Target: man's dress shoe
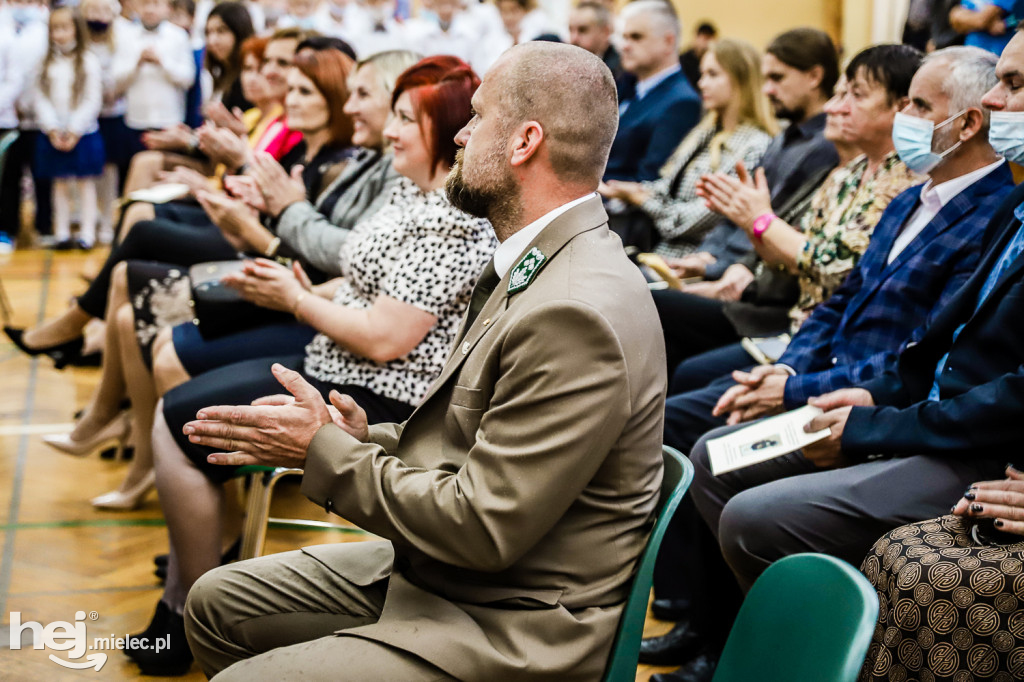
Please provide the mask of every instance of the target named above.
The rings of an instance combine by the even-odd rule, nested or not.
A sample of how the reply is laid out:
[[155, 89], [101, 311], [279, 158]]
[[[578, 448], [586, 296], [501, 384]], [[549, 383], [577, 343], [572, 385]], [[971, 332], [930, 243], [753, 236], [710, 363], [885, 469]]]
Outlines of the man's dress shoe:
[[689, 620], [678, 622], [667, 634], [657, 637], [642, 639], [640, 648], [639, 659], [642, 663], [658, 665], [669, 665], [685, 663], [700, 652], [704, 643], [701, 638], [691, 627]]
[[651, 676], [651, 682], [711, 682], [717, 665], [717, 659], [706, 654], [700, 654], [676, 671], [669, 673], [656, 674]]
[[689, 615], [690, 601], [684, 598], [664, 599], [654, 599], [651, 605], [651, 611], [655, 618], [665, 621], [676, 622], [684, 619]]

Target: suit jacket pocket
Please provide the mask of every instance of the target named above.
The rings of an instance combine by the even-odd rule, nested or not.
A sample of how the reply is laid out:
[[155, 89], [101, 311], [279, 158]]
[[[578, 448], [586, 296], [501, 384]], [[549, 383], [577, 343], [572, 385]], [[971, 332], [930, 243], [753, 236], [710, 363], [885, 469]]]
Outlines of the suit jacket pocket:
[[482, 390], [457, 385], [453, 387], [446, 419], [446, 425], [450, 431], [452, 437], [460, 436], [467, 450], [475, 441], [476, 433], [483, 415], [484, 407], [484, 396]]
[[337, 543], [305, 547], [301, 551], [321, 562], [331, 571], [357, 586], [367, 586], [389, 577], [392, 572], [394, 557], [393, 545], [387, 541], [368, 541], [351, 543]]

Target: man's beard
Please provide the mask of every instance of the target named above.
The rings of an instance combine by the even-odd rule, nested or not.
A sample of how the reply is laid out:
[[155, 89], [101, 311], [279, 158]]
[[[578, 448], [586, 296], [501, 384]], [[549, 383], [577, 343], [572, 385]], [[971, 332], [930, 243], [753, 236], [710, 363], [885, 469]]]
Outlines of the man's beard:
[[518, 190], [513, 179], [509, 174], [500, 172], [502, 160], [497, 153], [485, 160], [484, 175], [490, 175], [489, 181], [475, 186], [470, 186], [465, 180], [463, 172], [464, 149], [458, 149], [455, 161], [445, 181], [445, 189], [447, 198], [454, 207], [472, 216], [488, 219], [494, 226], [506, 220], [518, 212]]
[[776, 118], [788, 121], [795, 124], [803, 120], [806, 115], [806, 110], [802, 107], [796, 107], [792, 108], [786, 107], [776, 100], [772, 100], [773, 108]]

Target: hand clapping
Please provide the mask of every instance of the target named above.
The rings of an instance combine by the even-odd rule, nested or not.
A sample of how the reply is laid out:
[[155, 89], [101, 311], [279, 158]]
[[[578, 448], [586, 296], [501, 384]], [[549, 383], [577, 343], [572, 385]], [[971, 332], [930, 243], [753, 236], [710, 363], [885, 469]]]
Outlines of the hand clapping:
[[272, 367], [273, 374], [290, 395], [275, 395], [256, 400], [249, 406], [214, 406], [199, 410], [196, 420], [185, 425], [183, 431], [192, 443], [221, 450], [207, 458], [210, 463], [226, 465], [261, 465], [303, 468], [310, 442], [322, 426], [332, 423], [364, 443], [369, 435], [366, 413], [348, 396], [332, 391], [329, 396], [331, 406], [327, 405], [318, 391], [296, 372], [276, 363]]

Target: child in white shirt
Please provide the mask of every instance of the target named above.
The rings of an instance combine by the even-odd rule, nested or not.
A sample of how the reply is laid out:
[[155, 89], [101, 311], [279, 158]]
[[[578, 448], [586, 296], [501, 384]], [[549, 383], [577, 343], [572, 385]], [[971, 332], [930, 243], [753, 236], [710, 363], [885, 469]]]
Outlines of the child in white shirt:
[[[49, 20], [49, 49], [39, 69], [33, 94], [33, 104], [42, 135], [37, 138], [36, 161], [36, 175], [53, 179], [53, 226], [58, 248], [92, 248], [96, 238], [97, 208], [96, 183], [103, 170], [105, 159], [103, 144], [98, 130], [98, 118], [102, 104], [102, 76], [98, 59], [88, 48], [87, 30], [84, 21], [76, 11], [66, 7], [53, 10]], [[72, 241], [70, 231], [70, 183], [76, 183], [80, 202], [80, 235], [78, 241]]]
[[141, 24], [133, 27], [129, 42], [131, 47], [114, 65], [115, 82], [125, 90], [126, 104], [125, 123], [139, 138], [137, 150], [142, 150], [141, 135], [144, 131], [164, 129], [185, 121], [185, 92], [193, 83], [197, 74], [188, 32], [168, 21], [171, 9], [169, 0], [141, 0], [138, 5]]

